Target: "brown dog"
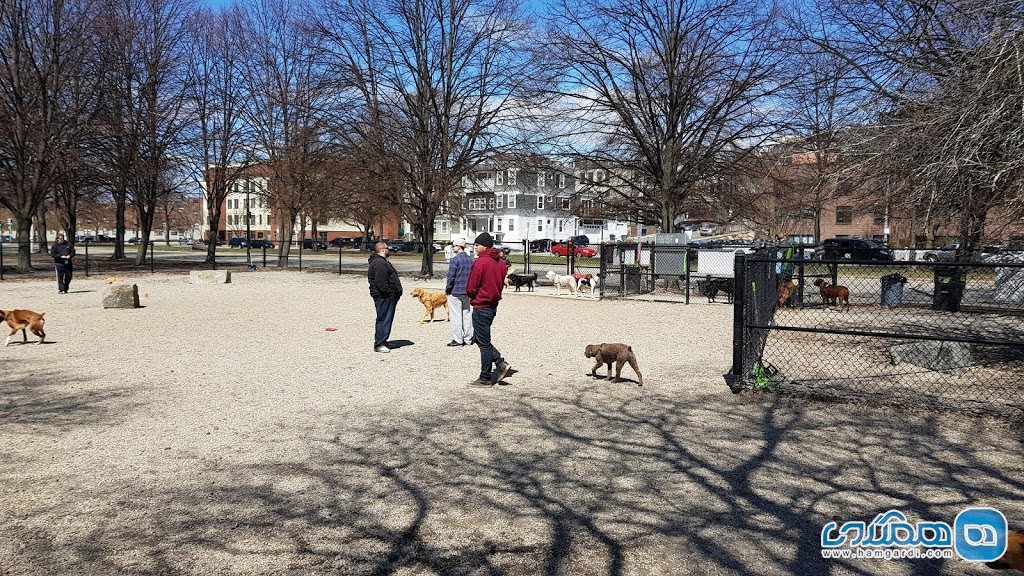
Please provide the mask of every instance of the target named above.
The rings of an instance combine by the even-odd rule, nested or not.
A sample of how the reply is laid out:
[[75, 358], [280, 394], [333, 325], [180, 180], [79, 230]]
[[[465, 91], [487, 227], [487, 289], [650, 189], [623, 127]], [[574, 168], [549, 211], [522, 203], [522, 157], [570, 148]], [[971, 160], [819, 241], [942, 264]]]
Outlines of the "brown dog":
[[849, 291], [847, 287], [839, 285], [833, 285], [821, 278], [815, 280], [814, 285], [819, 288], [822, 299], [823, 309], [827, 310], [830, 303], [837, 306], [842, 311], [845, 304], [845, 310], [849, 311]]
[[598, 345], [587, 345], [585, 349], [585, 357], [590, 358], [595, 358], [596, 362], [590, 373], [594, 376], [598, 376], [596, 371], [602, 364], [606, 364], [608, 368], [607, 380], [612, 380], [612, 363], [616, 365], [616, 371], [614, 381], [617, 382], [621, 380], [621, 369], [627, 361], [638, 377], [639, 386], [643, 385], [642, 375], [638, 368], [636, 357], [630, 346], [619, 343], [603, 343]]
[[797, 285], [793, 280], [789, 279], [780, 284], [778, 290], [778, 306], [781, 307], [787, 306], [789, 299], [797, 291]]
[[420, 318], [419, 323], [422, 324], [428, 319], [432, 322], [434, 318], [434, 311], [439, 308], [445, 310], [446, 320], [450, 321], [447, 310], [447, 296], [442, 292], [427, 290], [420, 288], [415, 288], [411, 293], [412, 297], [418, 298], [425, 308], [424, 316]]
[[38, 313], [28, 310], [14, 309], [16, 310], [0, 310], [0, 320], [5, 320], [11, 330], [5, 342], [5, 347], [9, 344], [11, 337], [20, 329], [23, 335], [23, 343], [27, 343], [27, 339], [26, 328], [29, 329], [40, 338], [38, 344], [42, 344], [45, 339], [45, 333], [43, 329], [44, 323], [44, 313]]
[[1000, 558], [995, 561], [985, 563], [988, 567], [999, 570], [1012, 569], [1024, 572], [1024, 532], [1009, 532], [1007, 535], [1007, 546], [1006, 551]]

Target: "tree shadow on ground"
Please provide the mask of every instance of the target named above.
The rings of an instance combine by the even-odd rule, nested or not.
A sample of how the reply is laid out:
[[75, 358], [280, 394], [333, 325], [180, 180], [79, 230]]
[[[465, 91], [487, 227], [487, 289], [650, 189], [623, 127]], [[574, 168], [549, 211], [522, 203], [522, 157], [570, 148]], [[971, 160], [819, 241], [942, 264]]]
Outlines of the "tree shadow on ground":
[[[905, 416], [895, 412], [828, 409], [775, 397], [696, 395], [684, 400], [660, 397], [610, 398], [595, 390], [567, 397], [518, 397], [415, 413], [405, 418], [367, 418], [357, 425], [343, 419], [309, 424], [310, 454], [272, 463], [226, 468], [211, 462], [205, 472], [179, 485], [122, 497], [117, 486], [101, 497], [117, 503], [117, 514], [78, 534], [34, 532], [32, 555], [37, 565], [94, 575], [127, 571], [142, 574], [238, 570], [256, 574], [610, 574], [963, 574], [967, 565], [957, 561], [823, 561], [819, 555], [820, 529], [831, 518], [870, 520], [877, 512], [898, 507], [915, 520], [951, 520], [962, 507], [981, 503], [1001, 508], [1012, 521], [1024, 519], [1020, 434], [990, 429], [981, 421], [964, 420], [952, 427], [937, 417]], [[18, 540], [28, 537], [16, 530], [8, 533]]]
[[0, 363], [0, 373], [6, 374], [12, 379], [0, 385], [0, 431], [11, 431], [21, 427], [33, 433], [57, 432], [70, 427], [81, 427], [114, 422], [131, 409], [125, 399], [129, 394], [129, 389], [89, 389], [69, 390], [67, 383], [74, 380], [74, 375], [63, 369], [31, 367], [32, 372], [16, 371], [7, 363]]

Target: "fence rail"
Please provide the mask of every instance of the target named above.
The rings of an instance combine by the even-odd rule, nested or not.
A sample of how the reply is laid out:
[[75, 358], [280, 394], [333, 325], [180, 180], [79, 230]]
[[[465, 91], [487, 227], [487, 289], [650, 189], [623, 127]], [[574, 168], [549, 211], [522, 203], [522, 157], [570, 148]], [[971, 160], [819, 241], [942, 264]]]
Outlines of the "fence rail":
[[962, 262], [794, 261], [760, 253], [735, 259], [734, 359], [726, 380], [733, 392], [755, 388], [834, 399], [861, 400], [904, 406], [987, 413], [1019, 421], [1024, 417], [1024, 273], [1024, 262]]

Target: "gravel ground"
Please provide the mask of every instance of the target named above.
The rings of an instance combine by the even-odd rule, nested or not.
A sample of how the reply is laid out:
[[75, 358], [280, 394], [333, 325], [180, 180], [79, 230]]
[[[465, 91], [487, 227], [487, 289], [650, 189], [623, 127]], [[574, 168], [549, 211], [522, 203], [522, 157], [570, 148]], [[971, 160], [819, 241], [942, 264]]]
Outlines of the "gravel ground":
[[[476, 348], [447, 349], [448, 327], [443, 321], [419, 326], [420, 304], [407, 296], [399, 306], [392, 338], [413, 342], [387, 355], [371, 353], [372, 308], [363, 277], [291, 272], [235, 274], [231, 285], [193, 286], [182, 275], [137, 276], [143, 309], [102, 310], [103, 278], [75, 279], [69, 295], [58, 295], [51, 278], [0, 283], [0, 307], [46, 311], [48, 345], [9, 345], [0, 355], [0, 575], [213, 574], [984, 574], [986, 569], [960, 561], [823, 561], [819, 554], [820, 527], [831, 519], [866, 519], [893, 507], [918, 520], [951, 520], [966, 505], [981, 504], [999, 507], [1017, 528], [1024, 528], [1024, 439], [1019, 431], [985, 419], [809, 402], [767, 394], [730, 394], [721, 377], [730, 363], [731, 306], [695, 303], [690, 306], [549, 296], [553, 289], [506, 295], [495, 323], [495, 341], [517, 371], [504, 386], [483, 390], [465, 388], [479, 368]], [[593, 380], [582, 348], [605, 341], [625, 341], [636, 349], [646, 386]], [[405, 281], [406, 289], [441, 284]]]

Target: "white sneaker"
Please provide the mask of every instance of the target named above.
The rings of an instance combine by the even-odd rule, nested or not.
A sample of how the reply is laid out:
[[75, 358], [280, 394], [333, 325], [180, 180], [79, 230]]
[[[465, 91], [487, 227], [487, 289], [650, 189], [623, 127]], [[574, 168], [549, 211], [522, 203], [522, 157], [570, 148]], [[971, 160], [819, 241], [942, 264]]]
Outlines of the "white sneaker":
[[382, 345], [374, 349], [375, 352], [382, 353], [390, 353], [391, 350], [386, 346]]

